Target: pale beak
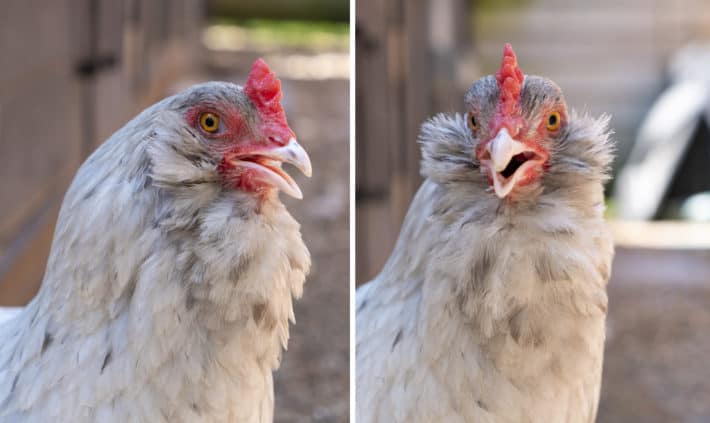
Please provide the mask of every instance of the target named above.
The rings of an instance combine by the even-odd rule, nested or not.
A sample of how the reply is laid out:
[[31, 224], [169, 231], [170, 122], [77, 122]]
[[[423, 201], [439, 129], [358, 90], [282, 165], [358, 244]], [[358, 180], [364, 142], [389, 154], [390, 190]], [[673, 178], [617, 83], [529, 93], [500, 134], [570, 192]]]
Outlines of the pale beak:
[[295, 138], [291, 138], [285, 146], [270, 150], [269, 156], [275, 160], [292, 164], [304, 174], [305, 176], [310, 178], [312, 175], [312, 168], [310, 159], [307, 153], [300, 145]]
[[509, 164], [513, 156], [514, 156], [529, 149], [522, 143], [513, 139], [510, 135], [507, 129], [504, 126], [498, 133], [496, 137], [488, 144], [487, 149], [490, 155], [492, 165], [495, 172], [502, 172]]
[[493, 179], [493, 187], [496, 194], [499, 198], [504, 198], [510, 193], [526, 169], [541, 162], [536, 153], [523, 143], [512, 138], [506, 127], [501, 128], [496, 136], [486, 147], [488, 153], [489, 159], [480, 161], [482, 165], [488, 166], [491, 178]]
[[291, 138], [287, 144], [280, 147], [267, 149], [254, 152], [250, 152], [231, 160], [231, 163], [236, 166], [257, 170], [260, 177], [263, 181], [277, 188], [286, 194], [301, 200], [303, 196], [300, 188], [290, 176], [280, 168], [282, 163], [290, 163], [302, 172], [306, 177], [311, 177], [312, 173], [312, 168], [309, 156], [304, 149], [300, 146], [295, 138]]

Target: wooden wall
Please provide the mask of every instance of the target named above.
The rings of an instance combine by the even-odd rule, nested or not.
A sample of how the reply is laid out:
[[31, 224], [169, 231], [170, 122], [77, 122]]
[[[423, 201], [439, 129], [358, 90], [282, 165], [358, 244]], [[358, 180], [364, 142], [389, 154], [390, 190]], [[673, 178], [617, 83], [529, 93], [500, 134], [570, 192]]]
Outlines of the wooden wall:
[[3, 12], [0, 16], [0, 50], [3, 54], [0, 69], [0, 220], [0, 305], [20, 305], [30, 300], [41, 282], [59, 205], [76, 169], [91, 151], [139, 110], [154, 100], [176, 76], [190, 67], [195, 55], [204, 12], [201, 0], [143, 1], [135, 0], [72, 0], [40, 1], [7, 0], [3, 2]]
[[[422, 122], [443, 104], [449, 104], [451, 91], [456, 89], [451, 83], [454, 55], [462, 39], [467, 41], [468, 9], [466, 0], [415, 0], [411, 1], [389, 0], [358, 0], [356, 4], [356, 163], [356, 227], [357, 283], [366, 282], [379, 271], [390, 253], [412, 196], [420, 184], [419, 167], [420, 154], [416, 139]], [[451, 32], [430, 31], [441, 25], [450, 28]]]

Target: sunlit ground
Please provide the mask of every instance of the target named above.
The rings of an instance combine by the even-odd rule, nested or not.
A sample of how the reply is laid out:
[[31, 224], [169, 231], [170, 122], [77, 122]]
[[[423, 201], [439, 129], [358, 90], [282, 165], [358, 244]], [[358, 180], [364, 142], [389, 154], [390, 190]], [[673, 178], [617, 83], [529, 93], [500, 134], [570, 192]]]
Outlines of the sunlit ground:
[[710, 223], [671, 221], [658, 221], [654, 222], [636, 221], [612, 220], [611, 227], [614, 239], [617, 246], [633, 248], [680, 249], [710, 249]]
[[285, 21], [248, 20], [250, 21], [221, 21], [210, 24], [203, 33], [202, 41], [207, 49], [214, 52], [234, 53], [247, 52], [259, 52], [271, 67], [283, 78], [298, 80], [349, 79], [349, 39], [347, 23]]

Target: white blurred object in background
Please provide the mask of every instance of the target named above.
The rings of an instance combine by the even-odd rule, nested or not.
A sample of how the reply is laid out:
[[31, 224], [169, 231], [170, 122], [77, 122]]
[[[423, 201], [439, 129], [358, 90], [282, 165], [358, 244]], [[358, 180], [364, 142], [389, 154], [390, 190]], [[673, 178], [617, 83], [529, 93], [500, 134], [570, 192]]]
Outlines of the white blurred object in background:
[[[694, 142], [706, 143], [710, 140], [697, 137], [701, 122], [708, 126], [708, 101], [710, 97], [710, 46], [706, 45], [692, 44], [680, 50], [671, 60], [669, 67], [670, 85], [655, 102], [641, 124], [636, 141], [627, 162], [622, 169], [616, 181], [615, 194], [618, 203], [620, 217], [628, 219], [651, 219], [657, 216], [676, 176], [680, 173], [681, 167], [687, 164], [688, 153]], [[702, 203], [696, 203], [693, 215], [686, 214], [681, 216], [688, 218], [699, 215], [696, 208]], [[710, 207], [702, 213], [710, 215]]]

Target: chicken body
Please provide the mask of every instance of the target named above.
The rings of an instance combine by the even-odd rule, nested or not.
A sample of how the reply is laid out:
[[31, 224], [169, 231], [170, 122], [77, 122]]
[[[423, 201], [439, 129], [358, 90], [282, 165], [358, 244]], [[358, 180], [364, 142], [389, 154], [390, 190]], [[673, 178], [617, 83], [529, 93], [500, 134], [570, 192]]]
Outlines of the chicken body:
[[[165, 100], [142, 112], [101, 146], [80, 168], [63, 202], [42, 287], [32, 303], [0, 325], [0, 422], [272, 422], [274, 400], [272, 376], [288, 339], [293, 297], [299, 297], [311, 262], [297, 224], [279, 200], [274, 188], [251, 192], [235, 188], [220, 174], [220, 155], [232, 139], [214, 150], [215, 141], [185, 120], [186, 112], [203, 101], [220, 110], [234, 107], [256, 128], [260, 118], [241, 87], [230, 83], [207, 83]], [[257, 128], [249, 130], [250, 143], [261, 137]]]
[[[572, 113], [565, 117], [565, 126], [539, 143], [550, 152], [538, 184], [521, 185], [502, 198], [497, 196], [475, 152], [488, 137], [468, 122], [470, 115], [438, 116], [424, 124], [421, 132], [423, 184], [413, 200], [393, 252], [379, 276], [357, 290], [356, 353], [357, 418], [359, 422], [592, 422], [595, 418], [600, 389], [607, 302], [606, 288], [613, 252], [613, 244], [603, 218], [604, 205], [603, 186], [612, 156], [606, 117], [598, 120]], [[467, 106], [477, 114], [479, 125], [486, 130], [501, 88], [491, 76], [476, 82], [467, 95]], [[534, 100], [557, 89], [541, 78], [527, 76], [521, 90], [522, 115], [531, 122], [539, 116]]]

